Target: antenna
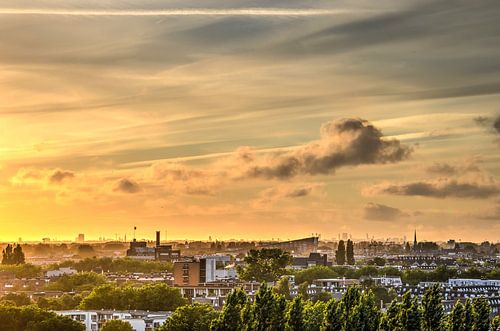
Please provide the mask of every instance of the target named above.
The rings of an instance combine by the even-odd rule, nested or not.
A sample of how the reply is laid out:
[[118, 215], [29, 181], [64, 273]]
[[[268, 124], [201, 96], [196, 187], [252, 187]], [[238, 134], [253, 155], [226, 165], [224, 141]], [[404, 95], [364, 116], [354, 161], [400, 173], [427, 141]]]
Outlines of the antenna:
[[137, 227], [135, 225], [134, 227], [134, 232], [133, 236], [134, 242], [136, 239], [136, 231]]

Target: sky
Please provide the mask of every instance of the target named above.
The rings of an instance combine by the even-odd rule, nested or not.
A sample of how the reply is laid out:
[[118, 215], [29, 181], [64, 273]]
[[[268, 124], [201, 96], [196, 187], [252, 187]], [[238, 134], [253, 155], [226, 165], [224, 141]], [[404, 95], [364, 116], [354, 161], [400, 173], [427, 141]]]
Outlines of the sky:
[[0, 240], [74, 239], [81, 232], [88, 238], [131, 236], [135, 225], [138, 238], [153, 238], [156, 229], [169, 239], [295, 239], [318, 233], [324, 239], [338, 238], [338, 233], [351, 233], [354, 238], [411, 237], [416, 229], [420, 240], [499, 241], [500, 232], [500, 7], [496, 1], [307, 0], [265, 1], [229, 0], [180, 1], [68, 0], [18, 1], [0, 0]]

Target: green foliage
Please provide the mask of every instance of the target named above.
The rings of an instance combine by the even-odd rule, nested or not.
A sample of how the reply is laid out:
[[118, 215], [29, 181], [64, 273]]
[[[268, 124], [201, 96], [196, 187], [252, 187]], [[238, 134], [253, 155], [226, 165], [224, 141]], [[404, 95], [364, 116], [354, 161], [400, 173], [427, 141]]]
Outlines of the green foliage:
[[91, 272], [89, 271], [99, 272], [103, 271], [108, 272], [122, 273], [131, 272], [138, 272], [149, 273], [156, 272], [173, 271], [173, 263], [154, 261], [144, 261], [127, 258], [112, 259], [108, 257], [103, 258], [87, 258], [78, 262], [70, 261], [66, 261], [60, 264], [51, 266], [51, 268], [67, 267], [71, 267], [81, 272]]
[[65, 310], [76, 309], [80, 304], [84, 296], [80, 294], [72, 295], [66, 293], [59, 297], [58, 298], [54, 297], [47, 298], [41, 297], [43, 298], [38, 299], [36, 303], [38, 307], [42, 309], [53, 310]]
[[278, 282], [276, 284], [273, 289], [274, 293], [279, 294], [284, 296], [286, 300], [290, 300], [291, 299], [290, 290], [290, 284], [289, 279], [287, 276], [283, 276], [285, 277], [280, 278]]
[[186, 304], [186, 300], [181, 295], [180, 291], [176, 288], [170, 287], [162, 283], [150, 284], [139, 287], [133, 287], [129, 286], [119, 287], [115, 285], [108, 284], [97, 287], [86, 297], [82, 301], [80, 305], [80, 309], [107, 309], [128, 310], [133, 309], [159, 311], [170, 311], [174, 310], [178, 307]]
[[500, 331], [500, 316], [496, 316], [492, 319], [491, 324], [491, 330], [494, 331]]
[[302, 298], [301, 296], [296, 296], [293, 300], [290, 305], [290, 307], [286, 314], [286, 322], [285, 326], [287, 331], [301, 331], [304, 329], [304, 325], [303, 310], [304, 310]]
[[40, 267], [29, 264], [7, 265], [2, 265], [4, 264], [0, 265], [0, 274], [3, 273], [12, 273], [16, 276], [15, 277], [20, 279], [25, 278], [32, 278], [40, 276], [42, 270]]
[[320, 301], [314, 303], [310, 301], [306, 301], [304, 305], [303, 314], [304, 321], [303, 322], [304, 327], [303, 330], [306, 331], [311, 331], [320, 330], [322, 325], [327, 305], [327, 303]]
[[386, 313], [381, 317], [379, 325], [379, 330], [384, 331], [401, 330], [402, 328], [400, 321], [400, 306], [395, 299], [391, 303], [387, 309]]
[[278, 280], [281, 276], [286, 274], [286, 267], [291, 264], [292, 260], [291, 254], [280, 249], [272, 249], [250, 250], [244, 259], [245, 265], [244, 267], [238, 265], [238, 273], [241, 279], [250, 281], [252, 280], [262, 282], [262, 281], [269, 282]]
[[463, 324], [464, 330], [472, 330], [474, 326], [474, 311], [472, 303], [470, 299], [467, 299], [464, 307], [463, 320]]
[[347, 241], [346, 254], [346, 261], [348, 265], [354, 265], [355, 263], [354, 252], [354, 248], [353, 243], [350, 239]]
[[432, 331], [443, 330], [443, 324], [444, 308], [442, 304], [442, 296], [440, 286], [436, 284], [426, 290], [423, 297], [422, 301], [423, 311], [423, 326], [424, 330]]
[[125, 321], [119, 320], [107, 320], [100, 330], [103, 331], [133, 331], [131, 324]]
[[481, 297], [481, 298], [474, 299], [473, 303], [474, 317], [474, 331], [489, 331], [490, 321], [491, 306], [486, 298]]
[[421, 313], [418, 298], [415, 297], [413, 301], [411, 300], [411, 296], [410, 292], [406, 292], [402, 297], [402, 301], [399, 307], [398, 318], [398, 324], [401, 328], [401, 330], [410, 331], [416, 330], [420, 330], [422, 322], [421, 319]]
[[216, 320], [213, 321], [211, 328], [211, 330], [218, 331], [237, 331], [242, 329], [244, 321], [242, 318], [242, 311], [248, 301], [246, 293], [241, 289], [236, 289], [229, 294], [226, 301], [221, 313]]
[[342, 307], [339, 306], [339, 301], [335, 300], [336, 299], [331, 299], [327, 304], [325, 311], [324, 321], [323, 322], [322, 330], [327, 331], [334, 331], [341, 330], [343, 324], [342, 319], [343, 312], [342, 314]]
[[346, 252], [345, 245], [343, 240], [340, 240], [338, 246], [335, 256], [336, 261], [337, 265], [344, 265], [346, 261]]
[[71, 275], [63, 275], [50, 282], [46, 287], [47, 290], [54, 290], [66, 292], [75, 291], [91, 291], [95, 287], [105, 284], [107, 280], [105, 276], [92, 272], [81, 272]]
[[283, 296], [275, 294], [272, 291], [264, 282], [259, 289], [251, 306], [251, 313], [247, 313], [248, 316], [251, 316], [251, 320], [246, 321], [249, 325], [247, 327], [248, 330], [264, 331], [262, 330], [283, 330], [284, 328], [286, 301]]
[[7, 265], [15, 265], [24, 264], [25, 262], [25, 256], [23, 252], [22, 247], [18, 244], [15, 246], [8, 244], [4, 250], [2, 252], [2, 264]]
[[8, 293], [1, 298], [1, 301], [9, 301], [13, 303], [17, 306], [26, 306], [32, 304], [31, 300], [26, 294], [22, 293]]
[[336, 278], [340, 275], [329, 267], [325, 266], [313, 266], [315, 267], [310, 267], [306, 269], [295, 272], [295, 282], [298, 284], [305, 282], [312, 284], [314, 279], [331, 278]]
[[457, 301], [449, 317], [448, 330], [451, 331], [463, 331], [465, 330], [464, 325], [464, 314], [465, 310], [463, 304], [459, 301]]
[[209, 331], [211, 322], [217, 318], [217, 314], [211, 306], [202, 304], [195, 303], [193, 304], [184, 306], [177, 308], [174, 312], [158, 330], [159, 331]]
[[304, 298], [305, 300], [309, 299], [308, 288], [309, 290], [309, 284], [306, 282], [302, 282], [304, 283], [299, 284], [298, 289], [298, 294]]
[[42, 310], [34, 306], [28, 306], [20, 307], [0, 305], [0, 326], [1, 330], [16, 331], [51, 331], [55, 330], [74, 331], [81, 331], [85, 330], [84, 325], [67, 317], [59, 316], [54, 313]]

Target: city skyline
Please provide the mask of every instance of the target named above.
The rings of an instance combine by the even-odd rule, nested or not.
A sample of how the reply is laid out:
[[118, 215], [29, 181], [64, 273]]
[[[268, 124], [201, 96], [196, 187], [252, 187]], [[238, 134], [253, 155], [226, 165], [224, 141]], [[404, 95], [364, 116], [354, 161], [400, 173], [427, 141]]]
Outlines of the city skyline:
[[169, 238], [195, 240], [240, 238], [244, 239], [301, 238], [317, 232], [325, 239], [346, 232], [358, 238], [412, 237], [415, 228], [421, 240], [499, 241], [500, 235], [500, 80], [499, 8], [486, 1], [451, 5], [437, 1], [305, 1], [211, 1], [201, 6], [197, 1], [148, 1], [135, 4], [121, 1], [15, 2], [0, 0], [0, 110], [0, 241], [39, 240], [44, 237], [74, 240], [80, 232], [88, 239], [116, 233], [132, 238], [132, 227], [138, 226], [137, 237], [149, 237], [156, 229], [167, 229]]

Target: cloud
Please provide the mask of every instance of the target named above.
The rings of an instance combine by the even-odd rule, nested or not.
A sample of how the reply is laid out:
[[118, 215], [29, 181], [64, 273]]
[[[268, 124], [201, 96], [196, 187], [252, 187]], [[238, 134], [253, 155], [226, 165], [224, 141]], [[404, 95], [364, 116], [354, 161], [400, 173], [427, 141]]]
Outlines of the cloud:
[[141, 188], [139, 184], [131, 179], [123, 178], [118, 181], [115, 186], [113, 190], [113, 191], [118, 192], [127, 193], [131, 194], [140, 192]]
[[336, 169], [346, 166], [353, 166], [365, 164], [375, 164], [394, 163], [407, 159], [412, 151], [411, 147], [405, 146], [395, 139], [384, 139], [381, 131], [365, 120], [353, 118], [329, 122], [322, 125], [320, 139], [301, 146], [292, 151], [273, 155], [262, 162], [257, 161], [250, 163], [243, 176], [250, 178], [283, 179], [287, 179], [301, 175], [326, 175], [334, 173]]
[[474, 118], [475, 123], [490, 130], [493, 133], [500, 134], [500, 114], [499, 114], [494, 117], [480, 116]]
[[350, 13], [348, 10], [328, 9], [302, 9], [262, 8], [241, 8], [219, 9], [210, 9], [202, 8], [198, 9], [192, 8], [161, 10], [129, 10], [121, 9], [111, 10], [113, 9], [102, 10], [94, 9], [88, 10], [70, 9], [72, 10], [56, 9], [42, 9], [36, 8], [16, 9], [0, 8], [0, 15], [47, 15], [56, 16], [60, 15], [65, 16], [151, 16], [155, 17], [170, 16], [328, 16], [332, 15]]
[[385, 183], [374, 185], [363, 190], [363, 194], [368, 195], [387, 194], [405, 196], [417, 196], [437, 198], [463, 198], [484, 199], [496, 196], [500, 193], [500, 187], [494, 182], [461, 179], [440, 178], [435, 180], [421, 181], [417, 181], [406, 183]]
[[398, 219], [402, 217], [408, 216], [408, 214], [400, 210], [400, 209], [381, 204], [373, 203], [368, 203], [364, 208], [364, 218], [370, 220], [384, 220], [388, 221]]
[[52, 183], [60, 183], [66, 179], [74, 178], [75, 176], [74, 172], [71, 171], [57, 170], [51, 175], [50, 174], [49, 181]]
[[309, 196], [322, 194], [324, 185], [323, 183], [303, 183], [305, 184], [280, 185], [270, 188], [261, 191], [257, 199], [254, 200], [251, 205], [257, 209], [270, 207], [272, 205], [277, 202], [285, 200], [292, 200], [305, 198]]
[[44, 186], [60, 184], [76, 176], [74, 172], [69, 170], [53, 169], [42, 169], [24, 168], [20, 168], [16, 173], [11, 179], [10, 182], [15, 185], [35, 185]]
[[166, 189], [178, 193], [183, 193], [191, 195], [214, 195], [217, 190], [222, 186], [226, 178], [224, 173], [219, 173], [215, 170], [203, 170], [194, 168], [180, 163], [162, 162], [157, 162], [151, 166], [153, 180], [158, 181], [165, 185]]
[[470, 172], [480, 172], [481, 170], [477, 164], [480, 160], [476, 158], [472, 158], [464, 161], [462, 164], [458, 163], [454, 165], [448, 163], [444, 163], [436, 162], [429, 166], [425, 169], [427, 173], [433, 174], [449, 176], [456, 175], [461, 175]]
[[496, 205], [492, 208], [490, 208], [475, 215], [477, 219], [486, 220], [493, 220], [500, 221], [500, 200], [496, 201]]

